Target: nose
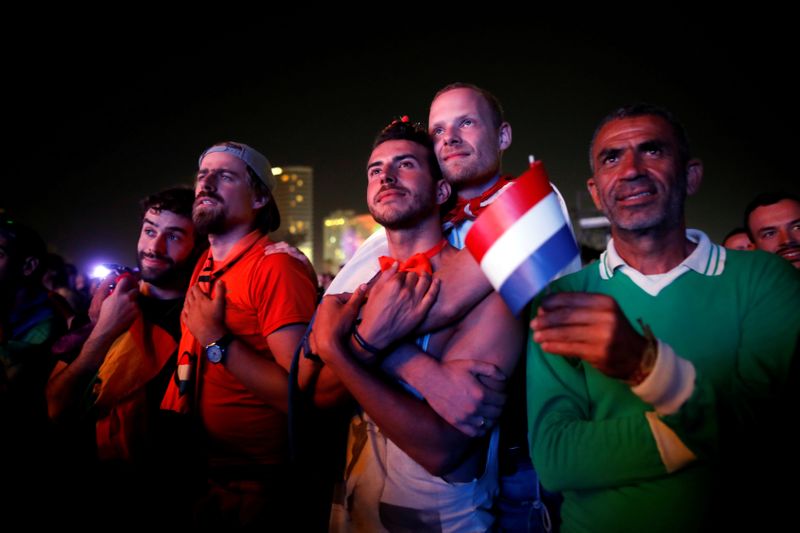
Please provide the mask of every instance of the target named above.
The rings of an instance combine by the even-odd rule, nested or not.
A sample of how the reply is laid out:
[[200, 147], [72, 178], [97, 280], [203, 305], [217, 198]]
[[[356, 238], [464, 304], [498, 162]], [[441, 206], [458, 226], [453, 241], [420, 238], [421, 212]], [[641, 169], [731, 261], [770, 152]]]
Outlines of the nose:
[[167, 248], [167, 237], [164, 233], [159, 233], [151, 242], [151, 252], [156, 255], [162, 256], [166, 254]]
[[458, 133], [458, 128], [449, 127], [445, 129], [442, 135], [445, 145], [456, 145], [461, 143], [462, 141]]
[[214, 172], [210, 172], [198, 178], [197, 183], [197, 189], [205, 191], [215, 191], [217, 183], [217, 174]]
[[624, 155], [619, 168], [621, 175], [620, 177], [624, 179], [635, 179], [641, 176], [645, 173], [641, 158], [636, 152], [630, 152]]
[[393, 184], [397, 182], [396, 169], [393, 167], [388, 167], [383, 173], [381, 177], [381, 184]]
[[778, 244], [780, 247], [789, 246], [796, 246], [798, 243], [797, 237], [792, 231], [792, 227], [782, 227], [778, 229]]

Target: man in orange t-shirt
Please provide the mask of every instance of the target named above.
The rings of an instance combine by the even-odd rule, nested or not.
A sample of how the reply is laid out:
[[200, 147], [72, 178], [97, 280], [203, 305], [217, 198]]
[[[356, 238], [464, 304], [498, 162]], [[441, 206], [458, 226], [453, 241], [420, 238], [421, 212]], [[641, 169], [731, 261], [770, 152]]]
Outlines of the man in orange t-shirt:
[[266, 234], [278, 228], [280, 220], [271, 192], [274, 181], [267, 158], [252, 148], [241, 143], [227, 142], [212, 146], [201, 155], [196, 182], [193, 219], [199, 232], [209, 234], [210, 248], [195, 268], [183, 312], [183, 330], [176, 378], [164, 401], [163, 408], [185, 410], [195, 407], [208, 439], [209, 467], [208, 490], [195, 509], [197, 523], [227, 527], [266, 525], [272, 527], [289, 517], [287, 511], [290, 498], [287, 445], [288, 372], [292, 356], [316, 307], [316, 287], [305, 265], [286, 254], [264, 255], [264, 247], [271, 242]]

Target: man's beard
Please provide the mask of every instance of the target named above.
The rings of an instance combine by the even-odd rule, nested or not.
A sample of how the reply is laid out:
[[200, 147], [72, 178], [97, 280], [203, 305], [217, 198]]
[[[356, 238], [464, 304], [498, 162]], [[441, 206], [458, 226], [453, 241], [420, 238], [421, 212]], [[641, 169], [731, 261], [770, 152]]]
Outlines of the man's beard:
[[210, 235], [223, 233], [225, 228], [225, 212], [220, 204], [212, 207], [205, 207], [199, 210], [196, 205], [193, 211], [192, 218], [196, 231], [203, 235]]
[[421, 196], [412, 194], [411, 198], [412, 202], [402, 211], [391, 207], [385, 208], [383, 213], [371, 212], [374, 219], [384, 227], [390, 230], [396, 230], [412, 228], [418, 225], [419, 221], [429, 214], [433, 208], [434, 201], [432, 195]]
[[[189, 257], [181, 263], [177, 264], [168, 257], [140, 252], [137, 258], [138, 267], [141, 273], [142, 280], [155, 286], [161, 288], [175, 288], [187, 285], [193, 266], [193, 262]], [[156, 270], [145, 267], [143, 267], [142, 260], [147, 257], [154, 258], [167, 262], [165, 268]]]
[[454, 164], [448, 167], [446, 164], [441, 166], [443, 177], [448, 181], [455, 191], [471, 187], [481, 187], [495, 177], [499, 172], [499, 167], [492, 165], [485, 164], [481, 168], [481, 162], [477, 161], [471, 161], [464, 164]]
[[613, 199], [620, 194], [625, 195], [625, 188], [620, 193], [620, 187], [635, 187], [631, 185], [623, 185], [611, 191], [612, 199], [606, 202], [603, 210], [607, 217], [611, 220], [613, 225], [623, 230], [637, 232], [648, 232], [655, 230], [673, 228], [683, 220], [686, 195], [686, 185], [685, 178], [677, 183], [673, 184], [672, 188], [666, 189], [657, 185], [647, 176], [642, 176], [641, 180], [646, 180], [642, 186], [641, 182], [635, 186], [645, 190], [651, 189], [659, 196], [657, 205], [647, 206], [637, 209], [617, 207], [616, 203]]

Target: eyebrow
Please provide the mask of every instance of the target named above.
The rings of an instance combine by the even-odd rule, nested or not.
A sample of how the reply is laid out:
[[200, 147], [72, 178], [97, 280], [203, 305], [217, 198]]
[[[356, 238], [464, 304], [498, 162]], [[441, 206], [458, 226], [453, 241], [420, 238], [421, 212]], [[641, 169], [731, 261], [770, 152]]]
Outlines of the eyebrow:
[[611, 155], [615, 155], [619, 154], [622, 150], [621, 148], [607, 148], [600, 151], [597, 155], [596, 159], [600, 161], [605, 159]]
[[756, 227], [756, 232], [759, 233], [766, 230], [775, 230], [779, 227], [787, 225], [789, 226], [794, 225], [800, 223], [800, 218], [789, 221], [789, 222], [785, 223], [775, 224], [771, 224], [757, 228]]
[[203, 167], [198, 169], [197, 174], [213, 172], [219, 173], [223, 172], [227, 172], [233, 174], [238, 175], [240, 174], [236, 171], [232, 169], [226, 167], [222, 167], [211, 170], [207, 168]]
[[[642, 142], [635, 146], [637, 151], [655, 149], [666, 150], [669, 146], [667, 142], [660, 139], [651, 139]], [[602, 150], [598, 153], [597, 158], [598, 160], [602, 160], [611, 155], [617, 155], [626, 149], [623, 147], [610, 147]]]
[[652, 139], [654, 140], [649, 140], [639, 144], [636, 148], [640, 150], [657, 149], [665, 150], [668, 146], [668, 142], [658, 139]]
[[[185, 235], [187, 233], [185, 229], [177, 226], [166, 226], [163, 231], [172, 231], [181, 233]], [[146, 223], [156, 228], [159, 228], [159, 225], [149, 219], [145, 217], [143, 221], [145, 225]]]
[[[405, 159], [412, 159], [417, 162], [419, 162], [415, 155], [409, 153], [405, 154], [401, 154], [393, 157], [391, 161], [395, 163]], [[373, 167], [383, 164], [383, 160], [379, 160], [368, 164], [367, 169], [368, 170]]]
[[[453, 119], [452, 118], [452, 122], [457, 122], [462, 120], [466, 118], [470, 118], [474, 120], [476, 116], [470, 113], [466, 113], [458, 116]], [[440, 126], [447, 121], [440, 120], [434, 123], [430, 124], [428, 130], [433, 129]]]

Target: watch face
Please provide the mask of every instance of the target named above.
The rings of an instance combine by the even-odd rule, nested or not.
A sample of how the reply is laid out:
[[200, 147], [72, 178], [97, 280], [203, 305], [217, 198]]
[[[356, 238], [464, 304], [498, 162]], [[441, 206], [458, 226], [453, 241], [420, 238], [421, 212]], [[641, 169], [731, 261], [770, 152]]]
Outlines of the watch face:
[[222, 348], [216, 345], [211, 345], [206, 348], [206, 352], [208, 360], [212, 363], [218, 363], [222, 360], [223, 352]]

